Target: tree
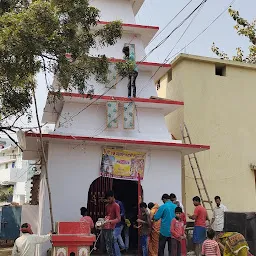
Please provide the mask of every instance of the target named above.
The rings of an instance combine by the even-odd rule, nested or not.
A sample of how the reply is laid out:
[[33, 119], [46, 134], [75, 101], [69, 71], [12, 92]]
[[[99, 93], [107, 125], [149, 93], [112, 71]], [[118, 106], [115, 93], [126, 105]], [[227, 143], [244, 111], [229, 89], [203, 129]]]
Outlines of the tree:
[[[87, 92], [87, 81], [92, 75], [99, 83], [107, 83], [108, 71], [108, 61], [106, 56], [93, 56], [89, 54], [90, 49], [115, 44], [117, 39], [121, 37], [122, 33], [121, 22], [119, 21], [112, 22], [99, 29], [97, 25], [100, 13], [99, 10], [89, 5], [88, 0], [1, 0], [0, 3], [0, 131], [4, 131], [14, 126], [15, 122], [10, 125], [8, 121], [11, 117], [15, 117], [15, 121], [21, 116], [28, 114], [30, 118], [29, 110], [32, 103], [33, 90], [36, 88], [36, 75], [41, 71], [46, 73], [51, 73], [58, 76], [59, 84], [58, 93], [61, 89], [70, 90], [74, 88], [81, 93]], [[47, 86], [49, 90], [53, 90], [49, 84]]]
[[[40, 134], [40, 138], [42, 154], [42, 162], [45, 167], [46, 181], [48, 190], [49, 206], [51, 221], [51, 227], [54, 231], [54, 221], [52, 208], [51, 193], [49, 184], [46, 157], [43, 144], [42, 135], [35, 94], [36, 82], [36, 74], [42, 70], [45, 74], [52, 73], [58, 77], [58, 87], [54, 95], [59, 96], [62, 89], [67, 90], [77, 89], [81, 93], [85, 93], [87, 89], [87, 81], [92, 75], [98, 83], [107, 83], [108, 71], [108, 61], [105, 55], [90, 56], [90, 49], [115, 44], [117, 39], [122, 37], [122, 26], [120, 21], [111, 22], [100, 29], [96, 27], [99, 20], [99, 10], [89, 5], [89, 0], [0, 0], [0, 130], [12, 139], [7, 131], [15, 131], [15, 124], [19, 117], [27, 113], [34, 99], [38, 127]], [[10, 117], [16, 117], [11, 126], [9, 123]], [[56, 90], [46, 83], [49, 90]]]
[[[240, 47], [236, 48], [236, 55], [232, 57], [232, 60], [237, 61], [256, 64], [256, 20], [250, 23], [245, 19], [240, 16], [239, 12], [230, 8], [228, 9], [229, 13], [236, 23], [237, 24], [233, 27], [237, 30], [238, 35], [242, 35], [247, 37], [248, 38], [250, 43], [249, 48], [249, 53], [246, 57], [244, 53], [244, 52]], [[219, 49], [213, 42], [212, 51], [219, 57], [228, 60], [229, 58], [227, 54]]]
[[0, 202], [7, 202], [13, 195], [13, 186], [6, 186], [0, 185]]

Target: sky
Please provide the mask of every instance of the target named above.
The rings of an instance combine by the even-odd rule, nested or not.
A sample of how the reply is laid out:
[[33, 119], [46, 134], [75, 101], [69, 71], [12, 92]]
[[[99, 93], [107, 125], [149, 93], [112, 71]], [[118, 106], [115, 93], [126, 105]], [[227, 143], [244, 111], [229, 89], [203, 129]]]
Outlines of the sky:
[[[187, 53], [212, 57], [216, 56], [211, 52], [211, 48], [213, 41], [220, 48], [231, 55], [235, 52], [236, 47], [241, 46], [246, 49], [248, 46], [248, 40], [242, 36], [238, 36], [234, 28], [235, 22], [226, 11], [216, 22], [209, 27], [210, 28], [194, 42], [182, 51]], [[155, 25], [163, 28], [190, 0], [180, 0], [176, 1], [172, 0], [145, 0], [145, 2], [137, 16], [137, 23], [140, 24]], [[232, 0], [208, 0], [195, 19], [182, 39], [175, 48], [173, 54], [179, 51], [183, 48], [191, 41], [224, 10], [229, 6]], [[181, 35], [189, 23], [191, 19], [190, 19], [179, 29], [158, 49], [150, 56], [149, 60], [163, 62], [166, 56], [174, 46]], [[242, 16], [250, 21], [256, 18], [256, 0], [236, 0], [233, 5], [233, 8], [239, 11]], [[153, 43], [146, 49], [152, 49], [154, 44], [156, 44], [175, 28], [191, 11], [197, 7], [202, 0], [193, 0], [187, 7]]]
[[[174, 49], [171, 56], [178, 52], [185, 47], [182, 51], [184, 53], [212, 57], [217, 57], [211, 52], [211, 47], [213, 42], [231, 56], [235, 51], [236, 47], [240, 46], [246, 50], [249, 44], [247, 39], [241, 36], [238, 36], [234, 28], [235, 23], [229, 15], [227, 11], [213, 24], [193, 43], [189, 46], [185, 46], [191, 41], [221, 13], [230, 5], [231, 0], [208, 0], [193, 21], [181, 40]], [[190, 0], [145, 0], [144, 4], [136, 16], [136, 20], [137, 24], [146, 25], [159, 26], [161, 30]], [[190, 22], [190, 18], [186, 23], [173, 34], [161, 47], [156, 50], [148, 57], [147, 61], [159, 62], [162, 63]], [[165, 30], [162, 34], [147, 47], [146, 51], [148, 52], [177, 26], [202, 0], [193, 0], [188, 6]], [[250, 21], [256, 18], [256, 0], [236, 0], [232, 7], [239, 11], [242, 16]], [[38, 87], [36, 93], [40, 117], [41, 118], [46, 99], [47, 93], [46, 85], [44, 75], [40, 74], [38, 76]], [[32, 119], [32, 125], [36, 124], [35, 118]], [[23, 120], [23, 124], [27, 121]]]

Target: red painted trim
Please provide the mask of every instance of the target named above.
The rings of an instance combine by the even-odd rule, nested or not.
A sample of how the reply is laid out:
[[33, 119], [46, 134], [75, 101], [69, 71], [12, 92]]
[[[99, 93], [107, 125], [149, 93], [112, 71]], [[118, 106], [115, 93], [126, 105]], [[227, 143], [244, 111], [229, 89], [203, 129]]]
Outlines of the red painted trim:
[[[157, 26], [152, 26], [142, 25], [136, 24], [122, 23], [122, 26], [125, 27], [139, 28], [144, 29], [148, 29], [159, 30], [159, 27]], [[106, 25], [110, 23], [111, 22], [103, 21], [99, 21], [98, 24]]]
[[[171, 68], [171, 64], [166, 64], [151, 62], [136, 62], [137, 65], [149, 66], [162, 67], [167, 68]], [[109, 61], [112, 62], [116, 63], [117, 62], [125, 62], [125, 60], [121, 59], [110, 58]]]
[[93, 243], [96, 239], [94, 235], [81, 235], [83, 234], [77, 235], [78, 234], [72, 235], [63, 235], [59, 234], [61, 235], [52, 235], [52, 242], [55, 243], [64, 241], [69, 243], [71, 242], [75, 242], [82, 245], [86, 242], [88, 243], [85, 245], [89, 245]]
[[[135, 140], [120, 139], [106, 138], [93, 137], [77, 136], [66, 135], [54, 134], [44, 134], [42, 135], [44, 138], [55, 139], [78, 140], [89, 141], [101, 142], [108, 143], [118, 143], [144, 145], [160, 146], [175, 147], [191, 148], [204, 149], [210, 149], [210, 146], [203, 145], [189, 144], [183, 144], [168, 142], [149, 141]], [[26, 133], [26, 137], [40, 137], [40, 134], [36, 133]]]
[[[129, 102], [131, 101], [137, 103], [135, 102], [142, 103], [151, 103], [160, 104], [179, 105], [184, 105], [184, 102], [179, 101], [175, 101], [166, 99], [162, 100], [153, 99], [141, 98], [134, 98], [131, 100], [130, 98], [113, 96], [109, 96], [93, 95], [93, 99], [98, 99], [98, 98], [103, 100], [110, 101], [116, 100], [117, 101]], [[62, 96], [78, 98], [86, 98], [90, 96], [86, 94], [71, 93], [65, 92], [61, 92]]]

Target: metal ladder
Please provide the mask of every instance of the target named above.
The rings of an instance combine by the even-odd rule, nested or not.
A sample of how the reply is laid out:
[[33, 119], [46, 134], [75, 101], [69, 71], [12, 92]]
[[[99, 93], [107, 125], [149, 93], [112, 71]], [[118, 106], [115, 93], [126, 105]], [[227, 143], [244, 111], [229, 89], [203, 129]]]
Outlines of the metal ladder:
[[[188, 155], [189, 162], [191, 167], [196, 184], [200, 197], [202, 201], [203, 206], [209, 211], [212, 211], [213, 213], [213, 206], [212, 201], [211, 201], [207, 190], [205, 184], [200, 168], [197, 158], [195, 153], [191, 153], [193, 154]], [[191, 139], [186, 125], [184, 122], [183, 126], [184, 124], [183, 128], [181, 125], [181, 132], [183, 140], [183, 143], [188, 144], [192, 144]], [[207, 207], [206, 206], [207, 203], [210, 207], [211, 208]]]

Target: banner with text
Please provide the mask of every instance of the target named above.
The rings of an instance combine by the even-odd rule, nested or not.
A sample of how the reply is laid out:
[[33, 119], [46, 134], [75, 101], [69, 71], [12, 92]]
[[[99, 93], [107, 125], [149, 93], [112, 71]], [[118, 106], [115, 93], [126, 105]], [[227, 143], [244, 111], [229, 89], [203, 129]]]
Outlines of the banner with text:
[[140, 174], [140, 178], [143, 179], [144, 175], [144, 173], [146, 153], [126, 150], [109, 149], [105, 148], [107, 149], [103, 149], [102, 161], [101, 162], [101, 175], [104, 176], [110, 176], [115, 178], [126, 179], [138, 179], [138, 174]]

